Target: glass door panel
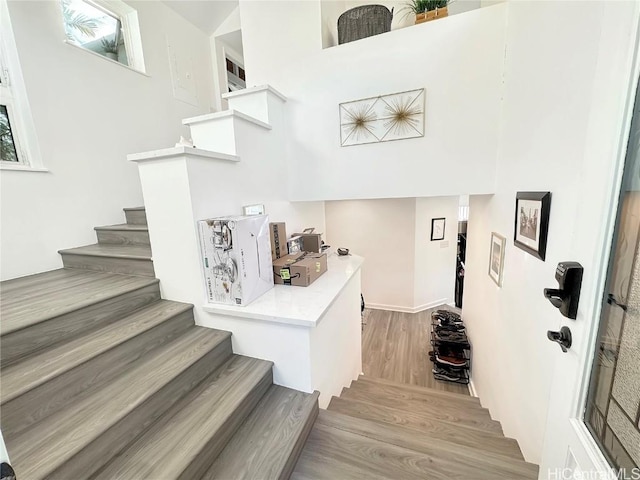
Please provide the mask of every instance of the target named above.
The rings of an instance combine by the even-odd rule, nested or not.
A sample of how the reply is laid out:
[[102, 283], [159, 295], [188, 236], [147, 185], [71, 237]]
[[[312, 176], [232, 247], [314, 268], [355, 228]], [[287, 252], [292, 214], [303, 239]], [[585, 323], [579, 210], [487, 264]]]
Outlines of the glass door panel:
[[640, 261], [639, 254], [640, 226], [640, 164], [639, 160], [640, 132], [639, 103], [636, 99], [622, 187], [612, 254], [607, 281], [606, 296], [601, 315], [600, 329], [585, 416], [585, 423], [596, 439], [614, 469], [625, 469], [628, 476], [640, 463]]

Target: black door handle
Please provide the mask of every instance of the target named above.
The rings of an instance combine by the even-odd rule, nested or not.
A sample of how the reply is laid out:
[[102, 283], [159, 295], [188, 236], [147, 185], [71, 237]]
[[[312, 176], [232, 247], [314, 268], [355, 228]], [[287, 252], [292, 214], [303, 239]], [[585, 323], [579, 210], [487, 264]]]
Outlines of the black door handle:
[[607, 300], [607, 303], [611, 305], [615, 305], [619, 307], [624, 311], [626, 312], [627, 310], [627, 305], [619, 303], [615, 298], [613, 294], [609, 292]]
[[572, 336], [569, 327], [563, 326], [559, 332], [555, 331], [547, 331], [547, 338], [551, 341], [553, 341], [559, 344], [563, 352], [566, 353], [572, 344]]

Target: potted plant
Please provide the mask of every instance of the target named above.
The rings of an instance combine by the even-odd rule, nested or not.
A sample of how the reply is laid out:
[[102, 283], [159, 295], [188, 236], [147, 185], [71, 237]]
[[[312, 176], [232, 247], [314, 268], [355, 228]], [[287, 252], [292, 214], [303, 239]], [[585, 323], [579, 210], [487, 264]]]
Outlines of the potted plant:
[[409, 13], [415, 13], [415, 24], [421, 23], [435, 19], [445, 17], [448, 15], [448, 0], [410, 0], [404, 9]]
[[118, 61], [118, 47], [117, 43], [115, 39], [111, 39], [103, 38], [101, 42], [106, 57]]

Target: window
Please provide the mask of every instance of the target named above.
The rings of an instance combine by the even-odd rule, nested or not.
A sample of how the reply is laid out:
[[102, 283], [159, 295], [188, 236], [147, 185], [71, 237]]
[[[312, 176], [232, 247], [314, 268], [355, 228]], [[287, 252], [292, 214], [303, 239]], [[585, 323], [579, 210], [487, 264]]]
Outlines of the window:
[[7, 2], [0, 1], [0, 169], [44, 172], [48, 171], [42, 165], [39, 147], [23, 79], [14, 38]]
[[245, 75], [245, 70], [241, 67], [235, 62], [227, 57], [226, 60], [227, 80], [228, 84], [229, 92], [240, 90], [246, 88]]
[[18, 153], [14, 136], [12, 132], [11, 123], [9, 117], [7, 106], [0, 104], [0, 158], [2, 161], [15, 162], [19, 162]]
[[4, 48], [0, 48], [0, 162], [11, 162], [11, 164], [27, 164], [26, 157], [20, 146], [15, 108], [14, 93], [9, 78], [9, 70], [6, 64]]
[[144, 72], [141, 40], [136, 11], [119, 0], [61, 0], [62, 10], [62, 18], [67, 42], [73, 45], [131, 67], [139, 71]]

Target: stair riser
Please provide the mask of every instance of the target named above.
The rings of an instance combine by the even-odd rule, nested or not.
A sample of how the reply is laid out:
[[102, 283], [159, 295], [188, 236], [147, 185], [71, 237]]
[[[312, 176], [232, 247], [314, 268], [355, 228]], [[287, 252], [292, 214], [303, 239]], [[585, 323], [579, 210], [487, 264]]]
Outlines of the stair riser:
[[124, 230], [96, 230], [97, 239], [100, 244], [136, 245], [143, 245], [150, 246], [150, 241], [148, 231]]
[[179, 375], [166, 384], [143, 403], [98, 436], [92, 442], [46, 477], [54, 479], [88, 478], [100, 470], [114, 457], [124, 450], [142, 433], [152, 425], [195, 387], [229, 358], [232, 354], [231, 340], [228, 338], [197, 361]]
[[478, 398], [469, 396], [465, 394], [456, 393], [428, 388], [415, 385], [403, 384], [398, 384], [381, 378], [377, 378], [369, 376], [360, 375], [357, 380], [352, 382], [352, 386], [356, 384], [366, 384], [374, 386], [381, 386], [385, 388], [392, 388], [401, 391], [405, 391], [411, 394], [415, 393], [422, 394], [426, 391], [429, 396], [439, 397], [443, 399], [464, 402], [480, 407], [481, 406]]
[[[435, 406], [455, 406], [473, 411], [480, 411], [488, 413], [488, 411], [481, 406], [478, 400], [473, 397], [468, 397], [457, 394], [459, 398], [445, 397], [435, 394], [418, 393], [378, 384], [378, 385], [367, 382], [359, 381], [352, 381], [349, 388], [354, 391], [367, 392], [369, 396], [382, 397], [396, 400], [402, 403], [419, 407], [426, 403]], [[470, 402], [468, 398], [473, 398], [475, 402]], [[400, 406], [395, 408], [401, 408]]]
[[269, 370], [237, 407], [233, 414], [207, 443], [203, 447], [198, 456], [178, 478], [181, 480], [191, 480], [197, 478], [202, 478], [234, 434], [242, 424], [266, 392], [273, 382], [272, 369]]
[[145, 210], [125, 210], [126, 223], [132, 225], [147, 225], [146, 213]]
[[45, 349], [59, 344], [93, 328], [123, 318], [126, 314], [161, 298], [158, 284], [156, 283], [103, 301], [75, 311], [71, 312], [5, 335], [0, 338], [0, 351], [2, 366], [7, 366]]
[[193, 314], [190, 310], [177, 315], [80, 365], [17, 397], [2, 405], [2, 423], [3, 433], [9, 437], [13, 437], [44, 418], [91, 394], [121, 374], [132, 364], [157, 348], [169, 342], [194, 325]]
[[313, 428], [319, 413], [319, 407], [317, 401], [310, 416], [308, 417], [302, 432], [294, 449], [292, 452], [282, 473], [278, 478], [278, 480], [288, 480], [291, 476], [294, 470], [308, 438]]
[[357, 400], [367, 402], [375, 401], [376, 405], [403, 410], [412, 411], [416, 411], [442, 421], [454, 422], [476, 428], [484, 429], [501, 434], [502, 432], [501, 425], [497, 422], [493, 421], [487, 411], [483, 409], [475, 409], [461, 408], [457, 406], [434, 403], [422, 403], [419, 408], [414, 408], [410, 402], [404, 402], [400, 399], [393, 398], [389, 398], [379, 395], [372, 394], [371, 392], [348, 388], [344, 388], [340, 396], [341, 398]]
[[131, 275], [154, 277], [155, 275], [153, 267], [153, 262], [150, 260], [143, 260], [124, 258], [98, 256], [77, 254], [69, 254], [61, 253], [63, 264], [65, 268], [71, 268]]
[[453, 402], [464, 407], [472, 407], [483, 408], [478, 398], [458, 393], [447, 392], [430, 388], [404, 384], [396, 385], [381, 378], [367, 377], [360, 375], [357, 380], [352, 381], [350, 387], [356, 389], [367, 389], [368, 391], [383, 392], [386, 394], [390, 391], [395, 396], [399, 396], [407, 398], [425, 399], [429, 401], [435, 401], [449, 403]]

